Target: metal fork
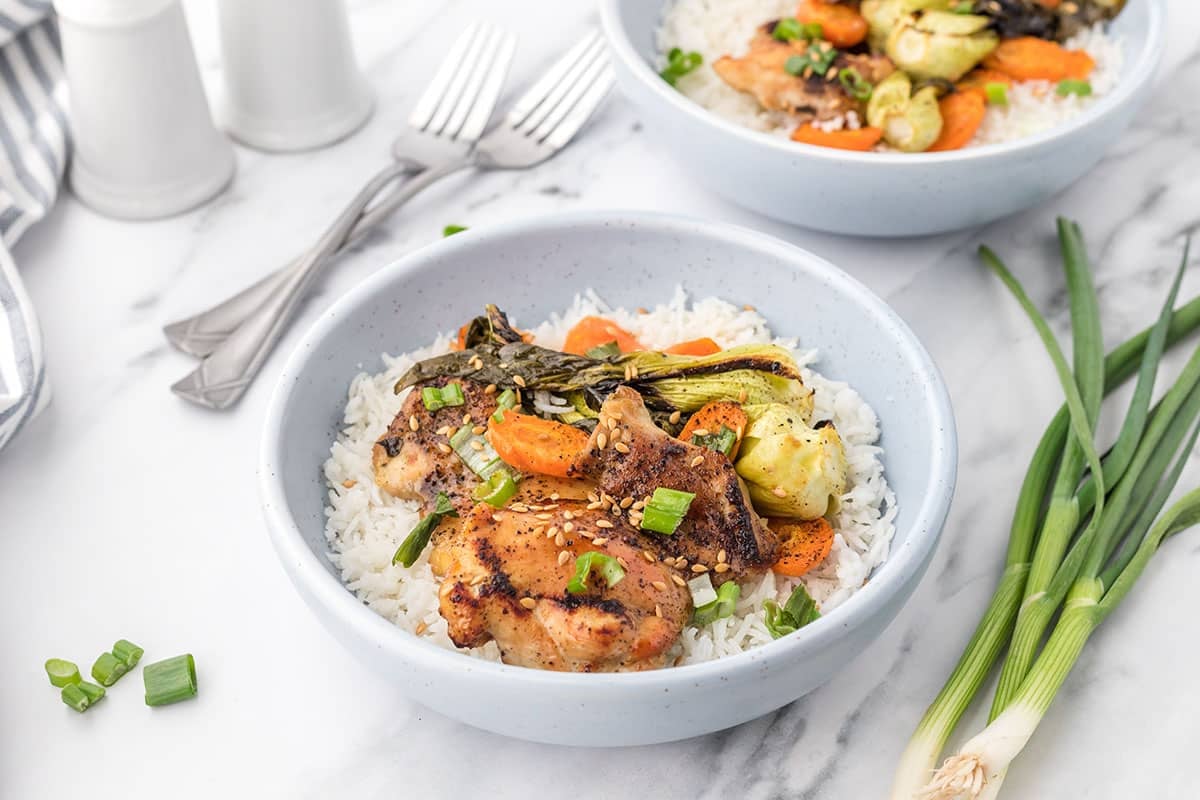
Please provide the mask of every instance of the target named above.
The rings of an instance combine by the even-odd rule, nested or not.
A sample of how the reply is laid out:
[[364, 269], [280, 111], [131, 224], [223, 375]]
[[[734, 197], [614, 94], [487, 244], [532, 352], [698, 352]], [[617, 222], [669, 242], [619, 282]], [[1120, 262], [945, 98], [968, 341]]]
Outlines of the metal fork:
[[[375, 180], [388, 175], [387, 186], [401, 177], [429, 166], [462, 159], [480, 138], [493, 112], [515, 53], [516, 37], [492, 25], [478, 22], [470, 25], [455, 41], [408, 118], [409, 128], [392, 143], [392, 154], [397, 162], [379, 173], [366, 186], [351, 202], [350, 208], [360, 208], [380, 191]], [[179, 350], [198, 357], [208, 356], [250, 315], [283, 288], [292, 272], [301, 267], [304, 255], [232, 297], [196, 315], [164, 326], [165, 337]], [[338, 255], [400, 206], [392, 197], [381, 198], [367, 214], [358, 214], [354, 227], [330, 255]]]
[[[481, 170], [515, 170], [536, 166], [562, 150], [592, 116], [612, 87], [613, 77], [604, 46], [598, 34], [591, 35], [571, 49], [513, 105], [504, 122], [484, 136], [473, 151], [459, 160], [427, 169], [395, 191], [398, 205], [447, 175], [470, 168]], [[283, 332], [286, 323], [321, 266], [321, 259], [308, 259], [290, 275], [282, 291], [263, 304], [216, 349], [196, 370], [171, 387], [174, 392], [191, 401], [217, 410], [232, 406], [243, 394]], [[354, 220], [342, 217], [323, 239], [332, 243], [353, 228]]]

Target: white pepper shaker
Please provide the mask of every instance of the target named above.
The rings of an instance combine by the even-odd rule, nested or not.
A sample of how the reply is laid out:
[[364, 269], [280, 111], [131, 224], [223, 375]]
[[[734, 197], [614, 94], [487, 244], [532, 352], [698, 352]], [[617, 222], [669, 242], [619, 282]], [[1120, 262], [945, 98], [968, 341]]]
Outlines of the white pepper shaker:
[[230, 181], [236, 168], [232, 146], [212, 120], [180, 0], [53, 0], [59, 18], [75, 150], [68, 181], [81, 201], [106, 215], [137, 220], [164, 217], [193, 208], [220, 192]]
[[271, 151], [291, 151], [315, 148], [341, 139], [358, 129], [370, 117], [374, 101], [353, 52], [344, 0], [219, 0], [220, 36], [226, 92], [221, 114], [225, 127], [236, 139], [255, 148]]

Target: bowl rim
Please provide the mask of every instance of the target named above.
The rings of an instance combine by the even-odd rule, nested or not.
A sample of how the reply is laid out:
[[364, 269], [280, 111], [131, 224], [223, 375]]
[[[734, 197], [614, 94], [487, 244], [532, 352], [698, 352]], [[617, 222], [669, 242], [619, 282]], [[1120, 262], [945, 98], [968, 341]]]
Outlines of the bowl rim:
[[[951, 151], [912, 153], [864, 153], [801, 143], [743, 126], [719, 116], [669, 86], [636, 51], [626, 31], [620, 11], [621, 0], [600, 0], [601, 24], [612, 52], [656, 102], [662, 102], [701, 124], [707, 124], [750, 145], [760, 145], [788, 156], [804, 155], [828, 161], [857, 164], [918, 166], [1009, 157], [1059, 141], [1116, 112], [1151, 81], [1162, 59], [1164, 48], [1165, 0], [1141, 0], [1147, 4], [1148, 22], [1145, 43], [1139, 58], [1115, 88], [1077, 116], [1039, 133], [1010, 141]], [[671, 0], [656, 0], [662, 5]]]
[[[421, 248], [381, 268], [345, 293], [317, 319], [293, 349], [278, 379], [268, 403], [260, 447], [258, 483], [270, 540], [289, 577], [326, 625], [331, 625], [322, 608], [360, 638], [414, 666], [462, 676], [471, 673], [517, 683], [585, 689], [645, 688], [664, 689], [683, 681], [708, 682], [759, 672], [770, 662], [799, 658], [849, 634], [851, 630], [880, 613], [915, 575], [919, 576], [938, 541], [953, 498], [957, 468], [957, 435], [949, 393], [935, 362], [906, 323], [884, 301], [856, 279], [819, 256], [780, 239], [741, 226], [670, 214], [638, 211], [585, 211], [553, 214], [480, 228]], [[829, 614], [791, 635], [742, 652], [700, 663], [639, 672], [586, 674], [548, 671], [479, 659], [430, 643], [397, 626], [362, 603], [307, 545], [286, 501], [280, 469], [283, 422], [293, 386], [304, 372], [314, 346], [385, 286], [459, 251], [484, 247], [488, 241], [570, 228], [638, 230], [735, 245], [751, 253], [776, 256], [835, 285], [890, 330], [906, 363], [912, 364], [937, 436], [932, 443], [931, 466], [932, 485], [941, 488], [922, 497], [902, 542], [894, 541], [889, 557], [876, 570], [870, 581]]]

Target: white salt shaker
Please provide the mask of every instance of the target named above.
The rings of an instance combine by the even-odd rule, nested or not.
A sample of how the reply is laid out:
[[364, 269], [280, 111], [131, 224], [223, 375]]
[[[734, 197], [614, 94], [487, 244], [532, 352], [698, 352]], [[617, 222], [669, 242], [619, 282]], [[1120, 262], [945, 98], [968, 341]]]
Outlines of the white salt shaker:
[[76, 148], [69, 177], [73, 190], [81, 200], [101, 213], [121, 218], [146, 219], [172, 215], [197, 206], [222, 190], [233, 177], [235, 162], [231, 144], [212, 121], [180, 0], [53, 0], [59, 16], [71, 119]]
[[371, 116], [373, 97], [355, 59], [344, 0], [219, 0], [220, 36], [226, 91], [221, 116], [228, 131], [241, 142], [268, 151], [292, 151], [314, 148], [339, 140], [359, 128]]

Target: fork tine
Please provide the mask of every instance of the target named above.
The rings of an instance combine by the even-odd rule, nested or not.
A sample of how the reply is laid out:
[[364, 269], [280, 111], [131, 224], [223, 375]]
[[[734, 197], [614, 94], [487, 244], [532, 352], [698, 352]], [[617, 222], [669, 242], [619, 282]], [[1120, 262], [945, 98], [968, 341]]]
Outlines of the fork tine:
[[484, 25], [480, 36], [476, 37], [471, 48], [467, 53], [460, 67], [456, 72], [444, 97], [427, 130], [435, 134], [443, 134], [451, 115], [463, 94], [470, 76], [480, 60], [487, 43], [494, 36], [495, 28], [490, 25]]
[[533, 111], [520, 126], [522, 133], [529, 134], [536, 130], [563, 100], [566, 95], [587, 75], [597, 61], [604, 61], [606, 55], [603, 41], [596, 41], [571, 68], [546, 97]]
[[443, 131], [443, 135], [453, 138], [459, 138], [459, 134], [469, 113], [479, 100], [480, 93], [495, 67], [495, 63], [503, 51], [503, 47], [508, 36], [498, 28], [493, 28], [482, 45], [478, 61], [471, 72], [455, 107]]
[[471, 23], [454, 42], [425, 91], [418, 100], [408, 120], [411, 127], [422, 130], [428, 125], [455, 73], [462, 63], [464, 56], [481, 27], [480, 23]]
[[606, 51], [602, 50], [600, 54], [587, 65], [586, 71], [567, 86], [557, 103], [532, 131], [530, 135], [535, 141], [542, 141], [565, 118], [579, 100], [599, 78], [602, 72], [608, 68], [609, 62]]
[[459, 141], [473, 142], [478, 140], [483, 132], [499, 98], [506, 76], [514, 57], [517, 40], [515, 35], [506, 33], [501, 44], [501, 48], [487, 77], [457, 136]]
[[556, 127], [545, 138], [545, 143], [556, 150], [565, 146], [591, 117], [610, 91], [614, 83], [613, 71], [606, 65], [604, 71]]
[[516, 101], [506, 118], [507, 124], [515, 128], [519, 127], [534, 110], [547, 96], [578, 60], [601, 38], [601, 34], [597, 31], [584, 38], [553, 64], [544, 76], [540, 79]]

